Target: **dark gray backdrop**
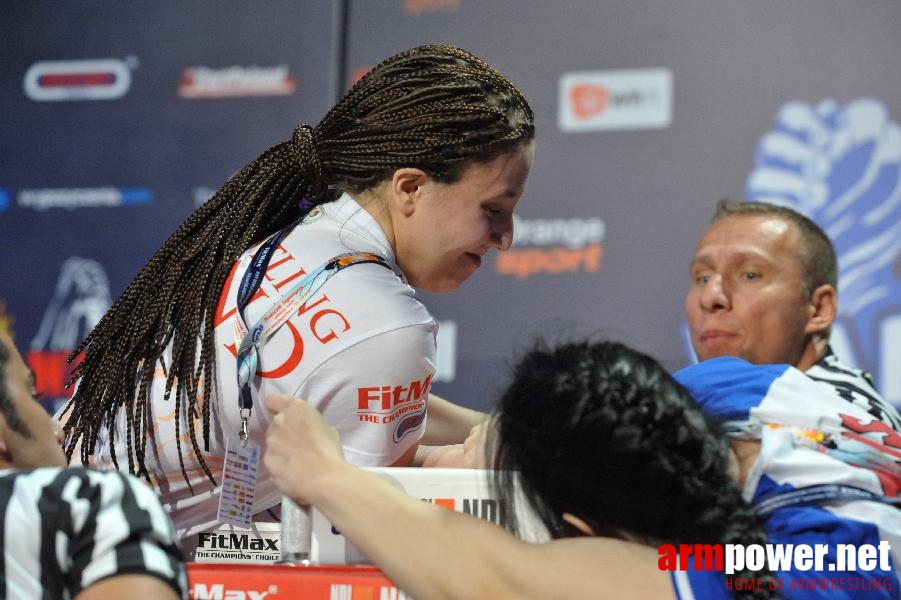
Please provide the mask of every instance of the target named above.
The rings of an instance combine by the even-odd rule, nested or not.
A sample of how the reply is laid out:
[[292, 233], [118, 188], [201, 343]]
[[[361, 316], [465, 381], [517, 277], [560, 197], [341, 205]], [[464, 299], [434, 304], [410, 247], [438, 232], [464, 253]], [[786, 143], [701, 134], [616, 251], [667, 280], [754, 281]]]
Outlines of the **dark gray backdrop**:
[[[444, 42], [463, 46], [486, 58], [519, 85], [534, 106], [539, 127], [536, 164], [517, 215], [524, 233], [505, 264], [490, 261], [456, 293], [422, 297], [443, 324], [436, 392], [471, 407], [487, 407], [504, 381], [510, 361], [538, 335], [555, 339], [602, 332], [653, 354], [674, 370], [692, 360], [684, 342], [682, 307], [691, 252], [719, 197], [774, 199], [799, 207], [837, 234], [844, 278], [856, 294], [876, 293], [852, 310], [847, 297], [835, 338], [844, 359], [873, 371], [885, 395], [901, 404], [901, 261], [901, 187], [898, 183], [901, 82], [896, 71], [901, 55], [901, 4], [894, 0], [681, 1], [405, 0], [296, 1], [193, 3], [118, 3], [96, 0], [68, 5], [8, 4], [0, 28], [6, 47], [0, 73], [0, 97], [4, 108], [0, 178], [0, 292], [20, 346], [28, 348], [45, 390], [58, 395], [64, 369], [54, 367], [72, 339], [80, 338], [106, 296], [114, 298], [178, 223], [233, 172], [265, 148], [289, 136], [297, 121], [316, 122], [357, 73], [395, 52], [421, 43]], [[115, 99], [32, 100], [22, 85], [35, 62], [115, 58], [132, 78], [127, 92]], [[565, 77], [583, 77], [594, 91], [616, 71], [639, 77], [639, 83], [609, 89], [608, 105], [590, 108], [583, 132], [561, 128], [558, 116], [571, 100], [559, 90]], [[186, 99], [177, 90], [191, 68], [206, 67], [225, 77], [237, 65], [239, 83], [252, 89], [234, 97], [228, 83], [219, 83], [218, 97]], [[607, 129], [590, 121], [642, 108], [670, 107], [670, 123]], [[253, 66], [290, 72], [280, 83], [294, 89], [277, 96], [253, 79]], [[122, 205], [100, 207], [90, 192], [110, 187], [124, 190]], [[671, 103], [661, 99], [662, 89], [641, 79], [660, 72], [669, 73]], [[65, 208], [59, 190], [82, 190], [78, 208]], [[585, 241], [577, 235], [591, 225], [595, 234]]]

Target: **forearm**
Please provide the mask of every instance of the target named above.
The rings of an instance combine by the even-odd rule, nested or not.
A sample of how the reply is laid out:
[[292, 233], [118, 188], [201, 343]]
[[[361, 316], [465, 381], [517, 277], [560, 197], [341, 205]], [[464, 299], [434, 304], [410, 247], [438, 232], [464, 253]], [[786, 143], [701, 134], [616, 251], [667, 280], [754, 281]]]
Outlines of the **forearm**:
[[464, 448], [462, 444], [453, 444], [455, 445], [435, 446], [419, 446], [412, 462], [409, 466], [420, 467], [463, 468], [466, 466], [464, 459]]
[[429, 394], [429, 410], [427, 427], [422, 443], [426, 445], [437, 446], [462, 443], [466, 439], [473, 427], [481, 423], [488, 417], [486, 413], [454, 404], [433, 394]]
[[539, 569], [522, 567], [532, 547], [493, 524], [421, 501], [396, 488], [373, 473], [353, 466], [343, 460], [338, 432], [326, 423], [314, 406], [283, 394], [266, 397], [266, 405], [274, 415], [267, 434], [267, 450], [263, 460], [274, 481], [283, 492], [300, 504], [313, 504], [353, 543], [401, 587], [417, 598], [526, 598], [520, 591], [530, 586], [515, 585], [519, 577], [538, 575]]

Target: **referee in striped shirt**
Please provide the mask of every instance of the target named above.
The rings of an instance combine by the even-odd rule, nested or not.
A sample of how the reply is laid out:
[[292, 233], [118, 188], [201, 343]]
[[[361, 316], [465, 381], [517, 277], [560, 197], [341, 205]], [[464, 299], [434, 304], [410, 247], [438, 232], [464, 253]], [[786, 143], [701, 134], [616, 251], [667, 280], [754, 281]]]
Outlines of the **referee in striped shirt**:
[[173, 527], [153, 491], [137, 478], [116, 472], [102, 472], [79, 468], [67, 469], [59, 429], [39, 402], [33, 376], [7, 334], [0, 330], [0, 511], [3, 555], [0, 564], [0, 600], [59, 599], [97, 600], [110, 598], [161, 599], [187, 598], [186, 574]]

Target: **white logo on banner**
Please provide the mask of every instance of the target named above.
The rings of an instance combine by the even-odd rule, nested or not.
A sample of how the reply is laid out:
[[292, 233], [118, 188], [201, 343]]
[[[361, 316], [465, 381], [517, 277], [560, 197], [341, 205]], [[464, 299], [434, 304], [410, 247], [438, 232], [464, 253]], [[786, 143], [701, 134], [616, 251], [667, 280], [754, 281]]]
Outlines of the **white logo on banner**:
[[91, 60], [46, 61], [34, 63], [26, 72], [23, 83], [24, 91], [29, 98], [36, 101], [103, 100], [119, 99], [126, 94], [131, 84], [131, 69], [127, 63], [117, 59], [97, 59]]
[[74, 349], [80, 342], [100, 320], [111, 304], [108, 278], [102, 266], [94, 260], [71, 257], [63, 263], [53, 298], [45, 312], [39, 329], [32, 341], [30, 346], [33, 351], [59, 351], [68, 352]]
[[178, 91], [179, 96], [186, 98], [212, 98], [246, 96], [265, 96], [290, 95], [296, 90], [297, 78], [291, 74], [287, 65], [281, 65], [270, 67], [251, 66], [245, 67], [236, 65], [218, 69], [202, 66], [188, 68], [183, 72]]
[[17, 199], [18, 205], [23, 208], [29, 208], [41, 211], [57, 208], [73, 210], [80, 208], [105, 207], [115, 207], [128, 205], [147, 204], [153, 201], [154, 193], [150, 188], [127, 188], [103, 187], [101, 188], [64, 188], [30, 189], [18, 191]]
[[667, 68], [609, 71], [577, 72], [564, 73], [559, 79], [558, 110], [558, 127], [565, 132], [631, 129], [664, 128], [670, 125], [672, 117], [672, 73]]

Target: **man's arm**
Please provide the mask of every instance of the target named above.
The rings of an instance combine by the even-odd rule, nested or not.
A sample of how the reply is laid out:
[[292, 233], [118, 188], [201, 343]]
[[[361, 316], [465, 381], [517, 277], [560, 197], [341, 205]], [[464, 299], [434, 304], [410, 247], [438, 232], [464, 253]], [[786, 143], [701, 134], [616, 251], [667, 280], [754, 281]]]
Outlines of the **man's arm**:
[[401, 588], [416, 598], [593, 598], [620, 598], [626, 585], [632, 598], [673, 598], [668, 574], [658, 570], [656, 549], [609, 538], [573, 538], [542, 544], [525, 543], [492, 523], [426, 503], [408, 495], [372, 473], [353, 467], [342, 459], [337, 432], [326, 424], [314, 407], [288, 396], [269, 396], [266, 403], [275, 416], [269, 430], [264, 463], [283, 492], [300, 503], [315, 505], [340, 531]]

